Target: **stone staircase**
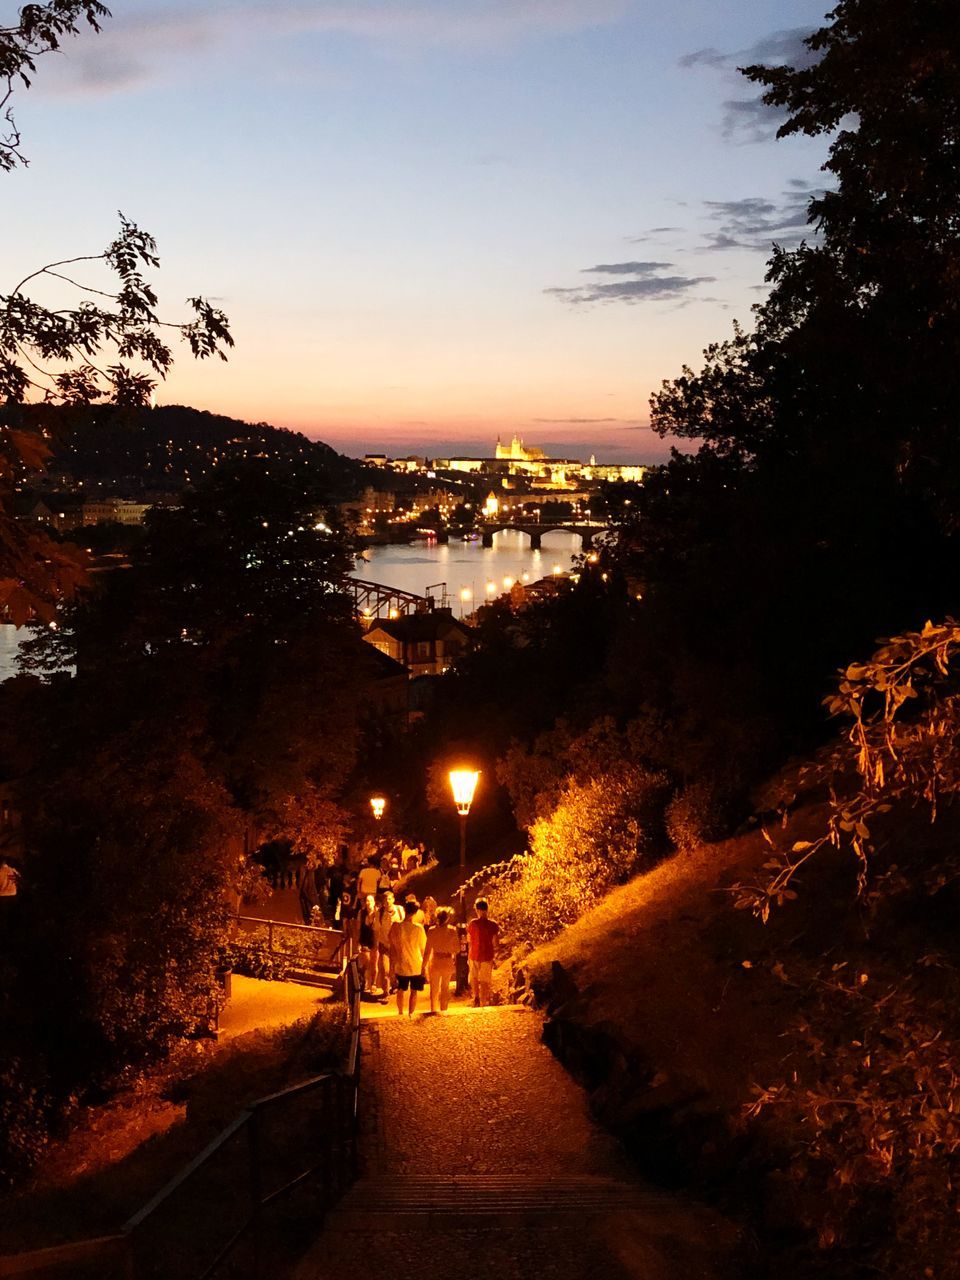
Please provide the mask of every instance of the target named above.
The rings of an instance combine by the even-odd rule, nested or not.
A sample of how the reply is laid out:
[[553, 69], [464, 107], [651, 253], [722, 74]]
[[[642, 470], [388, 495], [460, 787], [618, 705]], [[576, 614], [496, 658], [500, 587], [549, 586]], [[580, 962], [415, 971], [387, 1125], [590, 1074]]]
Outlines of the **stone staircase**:
[[536, 1176], [521, 1174], [423, 1176], [386, 1174], [360, 1179], [327, 1218], [326, 1231], [370, 1233], [372, 1220], [378, 1231], [442, 1231], [479, 1226], [521, 1227], [556, 1226], [569, 1217], [581, 1225], [616, 1214], [650, 1210], [659, 1205], [677, 1206], [677, 1196], [660, 1193], [646, 1186], [604, 1177], [579, 1174]]

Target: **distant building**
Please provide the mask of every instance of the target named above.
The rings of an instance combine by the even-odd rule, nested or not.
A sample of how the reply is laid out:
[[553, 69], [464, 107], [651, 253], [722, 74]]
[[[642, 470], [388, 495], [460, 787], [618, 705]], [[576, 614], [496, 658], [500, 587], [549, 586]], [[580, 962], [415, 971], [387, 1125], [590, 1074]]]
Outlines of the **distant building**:
[[389, 515], [395, 510], [397, 503], [397, 495], [392, 491], [382, 491], [368, 485], [357, 498], [339, 504], [340, 515], [346, 520], [361, 525], [373, 520], [377, 515]]
[[42, 497], [33, 492], [29, 491], [15, 496], [14, 510], [18, 518], [47, 525], [60, 531], [70, 530], [79, 527], [82, 522], [82, 511], [80, 499], [74, 495], [55, 492], [46, 492]]
[[505, 476], [523, 476], [539, 488], [561, 490], [571, 489], [583, 484], [596, 484], [602, 481], [621, 481], [642, 482], [647, 468], [639, 464], [597, 464], [593, 456], [587, 464], [575, 459], [547, 457], [541, 448], [526, 445], [521, 437], [515, 434], [507, 446], [497, 439], [494, 456], [485, 458], [469, 457], [451, 457], [434, 459], [433, 466], [437, 471], [450, 471], [476, 475]]
[[82, 510], [82, 525], [88, 526], [107, 522], [130, 526], [143, 524], [145, 515], [152, 504], [115, 498], [84, 499]]
[[405, 666], [412, 677], [443, 674], [472, 643], [472, 631], [467, 625], [454, 619], [451, 609], [440, 608], [427, 612], [408, 615], [394, 619], [380, 619], [373, 621], [363, 638], [384, 654]]
[[541, 448], [526, 448], [521, 436], [514, 434], [509, 446], [504, 446], [499, 437], [497, 438], [495, 456], [497, 460], [506, 460], [526, 462], [537, 462], [545, 460], [545, 454]]

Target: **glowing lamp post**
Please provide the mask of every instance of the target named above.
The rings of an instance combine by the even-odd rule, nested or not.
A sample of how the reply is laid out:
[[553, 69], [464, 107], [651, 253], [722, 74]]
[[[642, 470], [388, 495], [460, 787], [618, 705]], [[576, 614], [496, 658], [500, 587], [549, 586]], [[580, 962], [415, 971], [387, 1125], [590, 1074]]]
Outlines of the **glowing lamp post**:
[[[463, 769], [450, 770], [449, 779], [460, 822], [460, 868], [462, 877], [466, 866], [466, 822], [472, 803], [480, 772]], [[459, 891], [461, 921], [465, 916], [464, 901], [464, 893], [462, 885]]]
[[386, 805], [386, 801], [384, 797], [380, 796], [375, 796], [370, 798], [370, 804], [374, 819], [378, 822], [382, 819]]

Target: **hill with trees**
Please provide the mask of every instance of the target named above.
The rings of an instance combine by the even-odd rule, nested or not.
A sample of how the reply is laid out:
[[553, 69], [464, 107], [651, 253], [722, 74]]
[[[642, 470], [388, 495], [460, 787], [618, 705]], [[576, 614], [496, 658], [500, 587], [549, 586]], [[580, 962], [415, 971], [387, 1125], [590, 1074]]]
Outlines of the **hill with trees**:
[[139, 407], [124, 409], [115, 405], [60, 407], [53, 416], [43, 414], [54, 441], [47, 467], [50, 476], [131, 492], [178, 490], [199, 484], [219, 466], [249, 459], [273, 459], [285, 465], [300, 465], [325, 472], [330, 496], [352, 495], [361, 481], [362, 465], [299, 433], [260, 422], [255, 424], [184, 406]]

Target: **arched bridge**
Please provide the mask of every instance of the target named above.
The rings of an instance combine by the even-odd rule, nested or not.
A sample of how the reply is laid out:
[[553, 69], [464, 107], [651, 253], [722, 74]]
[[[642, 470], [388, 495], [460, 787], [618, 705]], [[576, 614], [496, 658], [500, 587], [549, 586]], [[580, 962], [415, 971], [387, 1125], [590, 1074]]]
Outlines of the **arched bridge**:
[[592, 547], [594, 538], [599, 534], [608, 530], [609, 526], [601, 521], [557, 521], [545, 522], [510, 519], [506, 518], [501, 520], [486, 520], [480, 525], [483, 547], [492, 547], [495, 533], [506, 531], [519, 531], [529, 536], [532, 550], [540, 550], [543, 535], [550, 532], [559, 531], [577, 534], [581, 537], [581, 550], [586, 551]]

